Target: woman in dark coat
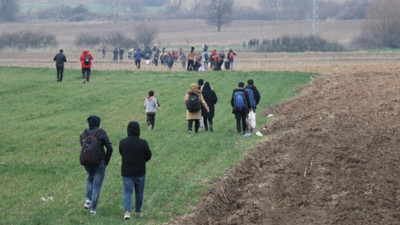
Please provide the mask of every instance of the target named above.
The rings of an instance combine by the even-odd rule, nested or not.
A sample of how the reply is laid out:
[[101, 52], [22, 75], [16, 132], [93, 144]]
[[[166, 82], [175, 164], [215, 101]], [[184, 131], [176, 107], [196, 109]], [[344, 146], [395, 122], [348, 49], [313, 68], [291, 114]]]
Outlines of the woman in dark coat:
[[206, 82], [202, 88], [202, 93], [203, 97], [209, 108], [209, 112], [208, 112], [202, 107], [202, 116], [204, 119], [204, 123], [205, 131], [208, 131], [208, 125], [209, 123], [210, 132], [213, 132], [213, 120], [215, 107], [214, 106], [217, 102], [218, 98], [217, 98], [216, 94], [210, 85], [209, 82]]

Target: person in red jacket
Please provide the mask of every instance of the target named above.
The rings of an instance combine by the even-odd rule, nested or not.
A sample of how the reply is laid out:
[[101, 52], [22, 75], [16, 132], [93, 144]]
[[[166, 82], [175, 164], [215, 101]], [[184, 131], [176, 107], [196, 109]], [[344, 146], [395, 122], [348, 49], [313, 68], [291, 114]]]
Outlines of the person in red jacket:
[[93, 57], [86, 48], [85, 50], [84, 48], [83, 52], [80, 57], [82, 71], [82, 75], [83, 83], [89, 82], [90, 77], [90, 73], [92, 64]]

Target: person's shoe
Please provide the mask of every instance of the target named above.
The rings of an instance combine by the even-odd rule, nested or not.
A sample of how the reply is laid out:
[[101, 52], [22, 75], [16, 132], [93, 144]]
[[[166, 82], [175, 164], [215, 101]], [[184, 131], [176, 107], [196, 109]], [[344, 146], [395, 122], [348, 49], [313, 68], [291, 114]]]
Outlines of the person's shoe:
[[86, 83], [87, 82], [86, 79], [83, 79], [82, 83]]
[[89, 209], [90, 207], [91, 201], [88, 199], [87, 199], [84, 205], [85, 210], [86, 209]]
[[148, 128], [150, 131], [152, 129], [152, 125], [149, 125]]
[[126, 211], [124, 215], [124, 219], [127, 220], [131, 219], [131, 213], [128, 211]]
[[96, 215], [96, 210], [91, 210], [90, 213], [92, 215]]
[[191, 134], [192, 132], [193, 131], [188, 131], [188, 134]]
[[143, 217], [143, 214], [140, 212], [135, 212], [135, 216], [141, 218]]
[[210, 126], [209, 130], [210, 128], [210, 132], [213, 132], [213, 128]]

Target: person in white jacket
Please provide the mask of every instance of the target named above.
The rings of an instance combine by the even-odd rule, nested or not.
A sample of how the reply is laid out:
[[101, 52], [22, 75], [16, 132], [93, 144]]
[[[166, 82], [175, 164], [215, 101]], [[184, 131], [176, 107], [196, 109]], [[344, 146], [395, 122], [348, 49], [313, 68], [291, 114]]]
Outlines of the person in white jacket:
[[154, 129], [155, 119], [156, 111], [161, 107], [158, 101], [154, 95], [154, 91], [152, 90], [151, 89], [148, 93], [148, 95], [145, 100], [144, 103], [145, 112], [147, 115], [147, 119], [148, 129], [150, 130]]

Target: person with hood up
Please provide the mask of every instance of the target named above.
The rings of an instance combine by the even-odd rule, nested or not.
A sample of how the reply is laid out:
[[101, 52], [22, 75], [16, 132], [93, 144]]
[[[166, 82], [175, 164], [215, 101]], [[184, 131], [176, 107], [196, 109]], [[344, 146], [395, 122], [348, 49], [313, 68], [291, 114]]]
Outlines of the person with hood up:
[[[201, 92], [198, 88], [198, 84], [192, 83], [191, 86], [190, 90], [188, 90], [185, 96], [184, 101], [184, 102], [187, 107], [186, 119], [188, 122], [188, 133], [190, 134], [192, 133], [193, 121], [195, 124], [195, 132], [197, 135], [200, 124], [201, 114], [201, 104], [207, 112], [209, 112], [209, 108], [205, 101]], [[199, 109], [195, 111], [193, 111], [188, 108], [192, 108], [194, 106]]]
[[145, 100], [144, 103], [145, 112], [147, 115], [147, 119], [148, 129], [154, 129], [155, 119], [155, 117], [157, 109], [161, 107], [156, 97], [154, 97], [154, 91], [152, 90], [151, 89], [148, 93], [148, 95]]
[[140, 138], [140, 124], [136, 121], [130, 121], [127, 128], [127, 137], [120, 140], [119, 147], [119, 151], [122, 157], [121, 174], [124, 188], [124, 192], [123, 196], [125, 213], [123, 218], [127, 220], [131, 218], [131, 207], [133, 188], [135, 189], [135, 212], [137, 216], [142, 217], [141, 210], [143, 202], [145, 180], [146, 170], [146, 163], [152, 158], [152, 153], [146, 140]]
[[[86, 200], [84, 206], [85, 209], [90, 209], [90, 214], [96, 215], [97, 202], [99, 198], [102, 185], [105, 174], [106, 167], [109, 163], [113, 151], [112, 144], [105, 131], [101, 128], [99, 128], [100, 124], [101, 118], [95, 115], [90, 115], [87, 119], [89, 127], [80, 133], [80, 142], [81, 146], [84, 144], [85, 140], [89, 135], [96, 138], [100, 144], [95, 146], [99, 148], [99, 152], [100, 164], [94, 166], [90, 166], [84, 165], [87, 174], [86, 191]], [[108, 151], [105, 154], [104, 150], [104, 145]]]
[[83, 83], [89, 82], [91, 69], [93, 57], [86, 48], [85, 50], [84, 48], [83, 52], [80, 57], [82, 72], [82, 77]]
[[205, 131], [209, 131], [208, 130], [209, 127], [210, 132], [213, 132], [213, 125], [214, 109], [215, 109], [214, 105], [217, 103], [218, 99], [215, 92], [212, 88], [209, 82], [206, 82], [202, 87], [201, 91], [204, 99], [209, 108], [209, 111], [206, 111], [202, 106], [202, 110], [201, 112], [202, 114]]

